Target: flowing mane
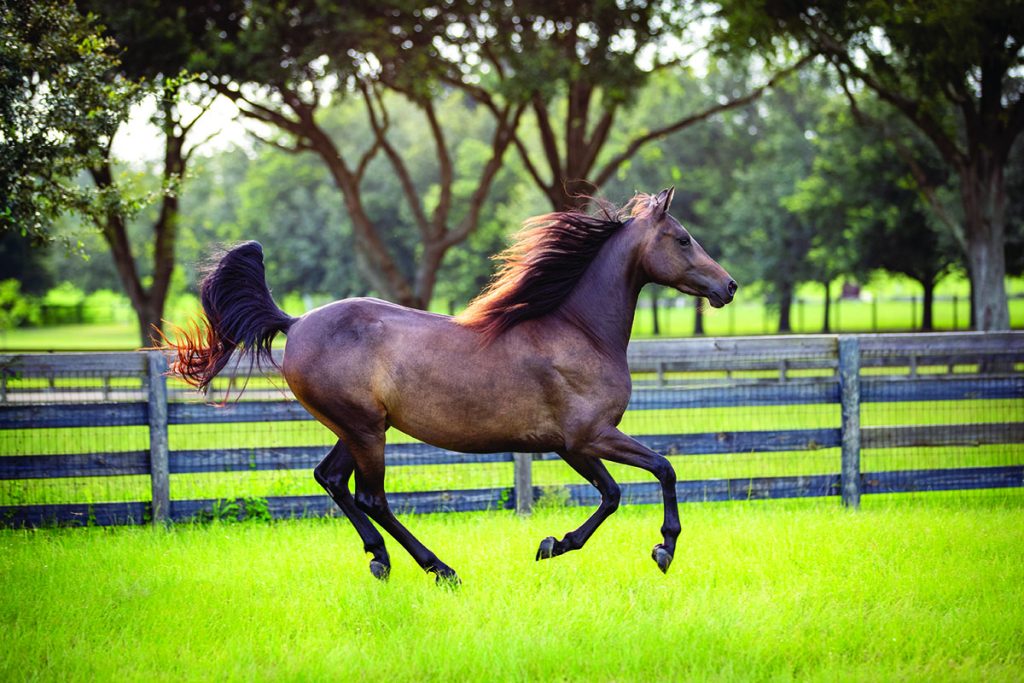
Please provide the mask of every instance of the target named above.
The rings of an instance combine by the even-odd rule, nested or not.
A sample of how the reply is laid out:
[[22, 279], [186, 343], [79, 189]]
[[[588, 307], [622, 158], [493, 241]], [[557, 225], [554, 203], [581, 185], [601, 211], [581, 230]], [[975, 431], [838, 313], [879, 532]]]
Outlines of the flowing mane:
[[460, 324], [480, 332], [487, 343], [521, 322], [544, 315], [558, 308], [572, 291], [602, 247], [613, 234], [626, 223], [625, 217], [634, 217], [647, 210], [650, 195], [638, 194], [623, 207], [603, 206], [594, 214], [572, 211], [556, 212], [527, 219], [509, 247], [493, 258], [501, 264], [489, 284], [456, 319]]

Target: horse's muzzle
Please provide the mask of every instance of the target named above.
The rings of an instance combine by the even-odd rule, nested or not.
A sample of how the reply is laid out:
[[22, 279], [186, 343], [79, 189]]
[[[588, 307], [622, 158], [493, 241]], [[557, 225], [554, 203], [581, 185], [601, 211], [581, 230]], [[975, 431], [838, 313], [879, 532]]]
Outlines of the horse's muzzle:
[[721, 287], [713, 287], [706, 296], [713, 308], [721, 308], [732, 301], [739, 286], [734, 279], [729, 279], [727, 283]]

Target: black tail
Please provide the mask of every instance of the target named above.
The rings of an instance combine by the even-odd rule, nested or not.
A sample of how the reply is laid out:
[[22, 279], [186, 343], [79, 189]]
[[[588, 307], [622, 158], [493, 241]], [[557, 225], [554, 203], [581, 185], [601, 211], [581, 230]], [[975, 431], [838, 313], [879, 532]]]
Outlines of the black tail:
[[229, 361], [233, 352], [239, 348], [242, 357], [249, 357], [250, 367], [266, 364], [274, 365], [271, 348], [274, 337], [280, 332], [286, 333], [296, 319], [288, 315], [277, 306], [266, 283], [262, 246], [257, 242], [251, 241], [237, 245], [226, 252], [214, 268], [203, 277], [199, 287], [205, 319], [194, 325], [191, 331], [177, 330], [175, 342], [168, 342], [167, 347], [176, 353], [176, 359], [171, 365], [171, 371], [198, 388], [204, 389]]

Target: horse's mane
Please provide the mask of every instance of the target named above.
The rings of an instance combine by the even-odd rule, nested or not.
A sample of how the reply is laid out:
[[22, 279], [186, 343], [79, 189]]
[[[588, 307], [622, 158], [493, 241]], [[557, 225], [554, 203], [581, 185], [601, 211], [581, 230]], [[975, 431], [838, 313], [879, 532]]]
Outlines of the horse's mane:
[[651, 198], [648, 194], [638, 194], [626, 204], [618, 208], [602, 202], [594, 214], [575, 211], [556, 212], [527, 219], [509, 247], [494, 257], [500, 264], [495, 275], [487, 286], [456, 319], [460, 324], [480, 332], [486, 344], [521, 322], [550, 313], [564, 302], [604, 244], [631, 217], [635, 217], [649, 209]]

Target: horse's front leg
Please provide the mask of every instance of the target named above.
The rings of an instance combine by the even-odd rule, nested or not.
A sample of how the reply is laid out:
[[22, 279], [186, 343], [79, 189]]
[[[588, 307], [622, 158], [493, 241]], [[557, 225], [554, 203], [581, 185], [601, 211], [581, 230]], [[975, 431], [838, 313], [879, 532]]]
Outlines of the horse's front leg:
[[605, 519], [617, 509], [620, 501], [620, 488], [597, 457], [579, 452], [560, 452], [561, 457], [578, 473], [595, 486], [601, 495], [601, 503], [595, 512], [578, 528], [568, 533], [560, 540], [550, 537], [545, 538], [541, 543], [536, 556], [537, 560], [550, 558], [582, 547]]
[[655, 476], [661, 485], [664, 505], [664, 520], [661, 529], [663, 542], [655, 546], [652, 552], [652, 557], [662, 572], [667, 572], [674, 556], [677, 538], [681, 530], [676, 493], [676, 475], [670, 462], [663, 456], [649, 449], [617, 429], [609, 428], [601, 433], [592, 445], [592, 452], [603, 459], [637, 467], [650, 472]]

